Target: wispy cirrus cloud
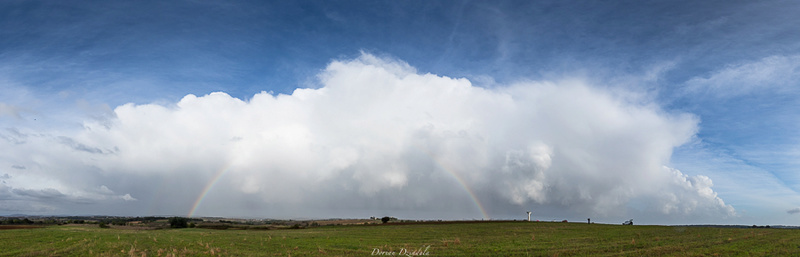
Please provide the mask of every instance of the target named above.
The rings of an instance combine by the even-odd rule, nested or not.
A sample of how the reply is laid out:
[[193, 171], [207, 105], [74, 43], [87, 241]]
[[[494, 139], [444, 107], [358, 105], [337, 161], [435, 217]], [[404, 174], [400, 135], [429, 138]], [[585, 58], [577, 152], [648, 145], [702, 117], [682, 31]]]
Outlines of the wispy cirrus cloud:
[[770, 56], [757, 61], [735, 65], [730, 65], [722, 69], [712, 72], [706, 77], [696, 77], [687, 81], [685, 91], [690, 94], [715, 97], [724, 99], [749, 95], [776, 94], [797, 94], [798, 82], [800, 79], [800, 56]]

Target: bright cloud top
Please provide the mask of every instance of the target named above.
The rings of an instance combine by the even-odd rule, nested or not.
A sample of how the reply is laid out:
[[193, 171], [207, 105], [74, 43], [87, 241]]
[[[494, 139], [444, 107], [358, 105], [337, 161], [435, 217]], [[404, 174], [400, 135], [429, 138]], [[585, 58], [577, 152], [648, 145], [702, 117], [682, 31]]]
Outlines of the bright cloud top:
[[[269, 206], [257, 213], [278, 213], [280, 209], [324, 210], [335, 204], [351, 210], [473, 210], [466, 217], [480, 217], [467, 194], [474, 194], [475, 201], [491, 215], [501, 215], [533, 206], [545, 206], [571, 212], [612, 217], [623, 215], [630, 208], [668, 215], [723, 217], [735, 215], [733, 208], [718, 197], [708, 176], [688, 176], [668, 166], [673, 149], [691, 140], [697, 131], [698, 118], [687, 114], [665, 112], [654, 104], [631, 101], [607, 90], [578, 81], [528, 82], [493, 88], [475, 87], [467, 80], [420, 73], [406, 63], [365, 54], [354, 60], [334, 61], [319, 75], [319, 88], [296, 89], [291, 95], [260, 93], [245, 101], [220, 92], [203, 96], [187, 95], [174, 105], [128, 104], [115, 108], [113, 119], [85, 122], [85, 129], [73, 135], [49, 137], [65, 147], [54, 149], [43, 144], [29, 145], [27, 151], [38, 153], [23, 163], [8, 163], [37, 169], [13, 169], [0, 189], [7, 195], [56, 195], [65, 191], [87, 191], [90, 186], [98, 187], [94, 194], [121, 201], [137, 199], [135, 194], [116, 195], [106, 186], [75, 185], [47, 171], [67, 166], [77, 173], [84, 167], [92, 167], [93, 172], [112, 177], [132, 177], [155, 183], [167, 178], [185, 178], [186, 182], [170, 185], [170, 190], [188, 192], [175, 195], [182, 204], [174, 205], [176, 214], [187, 214], [200, 195], [210, 196], [197, 207], [197, 215], [218, 215], [220, 208], [243, 208], [249, 204]], [[41, 184], [23, 183], [23, 178], [46, 177], [52, 185]], [[4, 145], [19, 144], [6, 131]], [[238, 206], [229, 202], [249, 202]]]

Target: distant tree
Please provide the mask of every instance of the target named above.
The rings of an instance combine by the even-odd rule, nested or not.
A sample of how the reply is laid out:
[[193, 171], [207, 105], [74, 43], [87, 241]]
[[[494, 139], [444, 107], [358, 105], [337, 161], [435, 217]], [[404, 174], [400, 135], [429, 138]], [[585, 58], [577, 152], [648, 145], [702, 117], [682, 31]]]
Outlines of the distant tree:
[[387, 216], [386, 216], [382, 218], [381, 219], [382, 223], [386, 223], [390, 221], [392, 218]]
[[99, 225], [100, 228], [109, 228], [109, 225], [103, 222], [100, 222]]
[[188, 223], [186, 218], [180, 217], [172, 217], [170, 218], [169, 219], [169, 223], [171, 228], [186, 228], [188, 227]]

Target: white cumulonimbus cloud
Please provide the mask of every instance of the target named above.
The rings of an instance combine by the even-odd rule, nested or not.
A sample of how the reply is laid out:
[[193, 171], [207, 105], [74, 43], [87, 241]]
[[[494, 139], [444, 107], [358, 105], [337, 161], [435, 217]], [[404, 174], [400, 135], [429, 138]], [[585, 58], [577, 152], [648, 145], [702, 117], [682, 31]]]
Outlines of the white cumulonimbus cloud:
[[[334, 61], [319, 75], [320, 87], [297, 89], [291, 95], [260, 93], [244, 101], [219, 92], [201, 96], [187, 95], [174, 105], [128, 104], [115, 108], [112, 119], [85, 122], [83, 130], [75, 134], [49, 137], [61, 147], [42, 151], [39, 156], [12, 164], [36, 168], [37, 174], [15, 170], [8, 181], [27, 176], [47, 177], [52, 186], [27, 193], [57, 197], [63, 192], [46, 188], [68, 188], [66, 181], [42, 171], [67, 162], [63, 169], [90, 167], [94, 175], [152, 182], [151, 186], [116, 183], [132, 192], [145, 192], [134, 188], [152, 186], [166, 181], [182, 181], [157, 190], [171, 192], [177, 213], [217, 214], [223, 211], [255, 205], [284, 210], [329, 210], [335, 206], [347, 210], [410, 210], [414, 211], [469, 210], [475, 202], [490, 215], [535, 205], [595, 215], [618, 216], [629, 208], [642, 208], [667, 215], [708, 215], [716, 217], [735, 215], [733, 208], [722, 201], [711, 188], [711, 180], [704, 176], [688, 176], [668, 166], [672, 150], [693, 138], [699, 121], [693, 115], [664, 112], [656, 104], [628, 100], [610, 91], [580, 81], [526, 82], [489, 88], [475, 87], [467, 80], [420, 73], [405, 63], [364, 54], [355, 60]], [[135, 194], [116, 195], [104, 186], [92, 194], [124, 200], [157, 201], [156, 197], [139, 197]], [[40, 136], [7, 137], [6, 146], [24, 143]], [[6, 186], [8, 195], [20, 190]], [[258, 215], [272, 212], [257, 208]]]

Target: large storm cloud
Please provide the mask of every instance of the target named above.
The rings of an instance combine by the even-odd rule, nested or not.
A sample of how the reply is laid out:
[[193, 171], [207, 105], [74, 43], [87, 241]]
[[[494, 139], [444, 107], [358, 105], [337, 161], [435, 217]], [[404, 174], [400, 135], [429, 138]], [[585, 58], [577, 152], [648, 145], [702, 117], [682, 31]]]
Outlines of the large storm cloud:
[[581, 80], [533, 81], [479, 88], [466, 79], [420, 73], [404, 62], [364, 54], [353, 60], [332, 61], [319, 75], [317, 87], [297, 89], [289, 95], [262, 92], [249, 99], [237, 99], [221, 91], [203, 96], [187, 95], [176, 103], [118, 105], [106, 118], [83, 121], [82, 131], [40, 131], [9, 129], [0, 132], [0, 147], [16, 151], [3, 153], [0, 163], [6, 167], [0, 188], [0, 197], [22, 210], [21, 203], [30, 203], [29, 209], [68, 212], [71, 207], [62, 202], [107, 202], [140, 215], [162, 214], [189, 215], [215, 215], [316, 217], [399, 213], [416, 218], [473, 218], [498, 217], [507, 217], [523, 209], [540, 208], [554, 215], [565, 212], [615, 218], [633, 209], [665, 215], [735, 216], [735, 211], [713, 192], [710, 177], [688, 176], [669, 166], [673, 149], [693, 139], [700, 123], [694, 115], [663, 111], [657, 104], [618, 89]]

